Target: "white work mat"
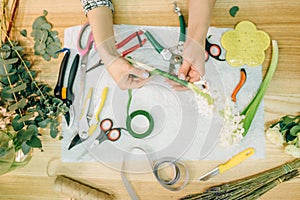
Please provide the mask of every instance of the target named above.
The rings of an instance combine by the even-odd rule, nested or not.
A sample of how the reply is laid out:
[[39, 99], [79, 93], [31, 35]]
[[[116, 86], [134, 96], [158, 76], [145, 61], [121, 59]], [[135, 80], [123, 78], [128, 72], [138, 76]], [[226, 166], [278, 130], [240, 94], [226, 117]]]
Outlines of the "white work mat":
[[[89, 139], [69, 150], [68, 147], [75, 133], [75, 126], [67, 127], [64, 119], [63, 121], [62, 160], [70, 162], [85, 161], [97, 161], [105, 163], [120, 162], [128, 151], [133, 147], [139, 146], [154, 154], [157, 158], [164, 157], [174, 157], [184, 160], [198, 160], [202, 159], [225, 160], [248, 147], [253, 147], [256, 151], [254, 158], [263, 158], [265, 153], [263, 105], [260, 106], [247, 135], [240, 144], [227, 148], [222, 147], [217, 143], [220, 130], [220, 120], [214, 116], [204, 116], [198, 113], [193, 93], [190, 91], [180, 92], [173, 90], [163, 78], [156, 76], [140, 89], [133, 90], [133, 94], [130, 111], [141, 109], [148, 111], [154, 117], [154, 129], [148, 137], [141, 139], [134, 138], [123, 130], [119, 141], [114, 142], [106, 141], [92, 148], [89, 147], [100, 132], [99, 126]], [[126, 110], [128, 98], [127, 90], [123, 91], [118, 88], [103, 65], [87, 73], [85, 97], [89, 88], [94, 87], [93, 99], [95, 103], [95, 109], [101, 99], [101, 94], [104, 87], [109, 86], [108, 95], [103, 109], [100, 115], [100, 119], [109, 118], [113, 120], [114, 126], [126, 128]], [[229, 98], [240, 79], [240, 68], [231, 67], [224, 61], [218, 61], [210, 56], [206, 64], [206, 78], [209, 82], [212, 95], [216, 98], [221, 99]], [[128, 25], [114, 25], [117, 43], [118, 42], [137, 30], [142, 29], [150, 31], [157, 40], [165, 47], [177, 46], [179, 27], [171, 27], [136, 26]], [[256, 92], [262, 80], [261, 66], [252, 68], [243, 65], [247, 72], [247, 80], [237, 96], [236, 108], [240, 111], [249, 103]], [[137, 60], [162, 69], [167, 69], [168, 63], [162, 60], [161, 56], [155, 51], [148, 40], [145, 45], [129, 55]], [[70, 63], [76, 52], [76, 44], [81, 26], [66, 28], [64, 43], [65, 47], [71, 49]], [[228, 29], [210, 27], [208, 35], [211, 43], [219, 44], [222, 33]], [[79, 79], [80, 75], [78, 71], [74, 86], [75, 100], [73, 104], [76, 112], [80, 112], [79, 107], [79, 101], [83, 94], [79, 94]], [[100, 60], [99, 56], [93, 47], [89, 55], [88, 69]], [[123, 48], [127, 49], [139, 42], [135, 39]], [[223, 48], [221, 58], [225, 58], [225, 52]], [[112, 167], [120, 168], [119, 164]]]

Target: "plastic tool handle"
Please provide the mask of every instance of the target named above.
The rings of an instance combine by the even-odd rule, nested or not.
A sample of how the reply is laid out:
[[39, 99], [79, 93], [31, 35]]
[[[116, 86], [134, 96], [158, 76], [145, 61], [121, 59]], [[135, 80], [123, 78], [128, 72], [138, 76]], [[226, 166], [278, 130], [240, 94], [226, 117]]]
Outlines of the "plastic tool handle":
[[73, 102], [74, 98], [73, 89], [72, 90], [73, 86], [73, 85], [76, 75], [79, 63], [79, 58], [80, 60], [79, 54], [76, 54], [76, 55], [73, 61], [70, 71], [68, 79], [67, 90], [67, 99], [69, 103]]
[[153, 36], [150, 32], [146, 31], [144, 31], [144, 33], [147, 38], [159, 54], [160, 53], [163, 51], [164, 47], [159, 44], [158, 42]]
[[99, 124], [97, 124], [99, 121], [100, 123], [100, 119], [99, 116], [104, 106], [107, 96], [108, 91], [108, 87], [105, 87], [102, 92], [100, 105], [99, 106], [97, 110], [96, 115], [95, 117], [97, 122], [96, 124], [91, 125], [88, 131], [89, 135], [91, 135], [96, 129], [98, 125]]
[[255, 151], [254, 148], [249, 148], [245, 150], [234, 156], [228, 161], [225, 163], [218, 166], [220, 174], [221, 173], [222, 173], [228, 170], [237, 165], [248, 158], [249, 157], [253, 155]]
[[185, 16], [181, 15], [179, 16], [180, 28], [180, 34], [179, 41], [181, 42], [185, 42], [186, 38], [186, 27], [184, 17]]
[[68, 61], [70, 54], [69, 50], [68, 52], [66, 52], [61, 63], [61, 64], [58, 77], [57, 83], [55, 87], [54, 92], [55, 97], [60, 98], [61, 100], [62, 96], [62, 91], [64, 80], [64, 78], [67, 66]]

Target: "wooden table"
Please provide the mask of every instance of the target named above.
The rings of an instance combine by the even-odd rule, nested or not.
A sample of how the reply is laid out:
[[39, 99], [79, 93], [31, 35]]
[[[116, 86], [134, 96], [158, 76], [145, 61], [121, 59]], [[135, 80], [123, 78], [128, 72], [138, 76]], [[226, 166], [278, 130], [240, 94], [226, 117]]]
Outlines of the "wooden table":
[[[268, 32], [271, 38], [278, 41], [280, 53], [278, 68], [264, 99], [265, 123], [278, 119], [285, 114], [293, 114], [300, 111], [300, 19], [300, 0], [253, 0], [249, 1], [241, 0], [232, 1], [224, 0], [218, 0], [214, 9], [211, 25], [218, 27], [233, 27], [238, 21], [249, 20], [255, 23], [258, 28]], [[50, 138], [47, 132], [42, 136], [44, 153], [36, 149], [32, 159], [27, 166], [0, 177], [0, 199], [40, 200], [45, 199], [71, 199], [61, 194], [52, 192], [54, 177], [49, 178], [46, 173], [47, 164], [51, 158], [60, 156], [61, 152], [60, 148], [61, 142]], [[210, 181], [202, 183], [192, 180], [185, 189], [179, 192], [170, 192], [161, 187], [152, 174], [131, 175], [130, 179], [139, 196], [143, 199], [176, 199], [190, 193], [199, 192], [210, 186], [248, 176], [277, 166], [293, 159], [289, 156], [284, 154], [282, 150], [272, 145], [267, 140], [266, 158], [259, 160], [247, 160], [236, 168], [216, 177]], [[58, 31], [62, 41], [64, 36], [64, 29], [68, 27], [82, 24], [87, 21], [83, 13], [79, 0], [54, 0], [50, 1], [42, 0], [27, 0], [20, 3], [15, 33], [24, 28], [31, 32], [31, 25], [34, 19], [42, 14], [45, 8], [48, 12], [48, 20], [54, 24], [54, 29]], [[178, 26], [178, 19], [174, 15], [172, 1], [147, 0], [115, 0], [115, 7], [116, 11], [114, 16], [116, 24], [133, 24], [166, 26], [164, 25]], [[98, 186], [106, 188], [113, 192], [120, 199], [130, 199], [121, 180], [120, 173], [97, 163], [61, 163], [56, 171], [72, 177], [81, 178]], [[300, 199], [300, 178], [280, 185], [266, 194], [260, 199]], [[39, 59], [35, 60], [36, 68], [41, 72], [39, 78], [54, 86], [61, 57], [48, 63], [46, 63]], [[191, 178], [195, 178], [222, 162], [220, 161], [196, 161], [187, 163], [191, 171]], [[228, 10], [235, 5], [239, 6], [240, 10], [236, 17], [231, 17]], [[187, 20], [187, 1], [179, 0], [179, 5]], [[263, 74], [267, 70], [270, 55], [263, 65]], [[31, 43], [27, 41], [30, 48]]]

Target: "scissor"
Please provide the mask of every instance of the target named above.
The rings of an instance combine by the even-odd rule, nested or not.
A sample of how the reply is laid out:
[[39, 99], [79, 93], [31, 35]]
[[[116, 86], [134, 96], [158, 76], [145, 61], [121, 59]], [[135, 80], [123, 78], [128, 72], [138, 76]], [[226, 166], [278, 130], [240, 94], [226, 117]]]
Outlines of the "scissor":
[[89, 24], [87, 23], [83, 25], [82, 24], [81, 30], [80, 30], [77, 42], [77, 49], [81, 56], [82, 56], [80, 64], [80, 93], [82, 96], [82, 98], [80, 102], [80, 106], [82, 109], [82, 105], [84, 96], [86, 81], [86, 75], [88, 60], [89, 54], [92, 47], [92, 45], [94, 41], [91, 28]]
[[210, 56], [217, 60], [221, 61], [225, 61], [225, 59], [221, 59], [220, 56], [222, 52], [221, 51], [221, 47], [219, 45], [210, 43], [206, 37], [205, 51], [206, 49], [205, 56], [205, 61], [207, 61], [208, 60]]
[[112, 142], [114, 142], [118, 140], [121, 136], [121, 131], [122, 129], [127, 130], [124, 128], [119, 128], [121, 127], [113, 128], [113, 122], [111, 119], [107, 118], [105, 119], [103, 119], [100, 123], [100, 133], [95, 140], [91, 147], [91, 148], [95, 146], [100, 144], [105, 141], [108, 140]]

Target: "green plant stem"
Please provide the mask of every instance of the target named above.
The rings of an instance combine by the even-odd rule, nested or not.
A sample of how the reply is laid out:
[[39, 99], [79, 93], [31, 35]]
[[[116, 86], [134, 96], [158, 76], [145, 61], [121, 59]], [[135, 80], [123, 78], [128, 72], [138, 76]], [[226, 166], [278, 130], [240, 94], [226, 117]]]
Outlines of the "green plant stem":
[[214, 101], [212, 97], [209, 94], [205, 93], [194, 84], [184, 80], [179, 79], [177, 76], [171, 74], [156, 68], [149, 66], [145, 64], [132, 59], [133, 58], [126, 57], [126, 58], [130, 63], [139, 68], [147, 71], [152, 75], [158, 75], [164, 77], [190, 89], [196, 93], [196, 94], [200, 95], [207, 100], [208, 104], [210, 105], [214, 103]]
[[243, 121], [243, 127], [245, 131], [244, 131], [243, 135], [244, 137], [247, 133], [251, 125], [253, 119], [261, 102], [268, 87], [276, 70], [278, 61], [278, 46], [276, 41], [272, 39], [272, 56], [270, 65], [266, 75], [261, 85], [260, 86], [256, 95], [249, 105], [245, 108], [241, 114], [246, 116], [245, 117]]

